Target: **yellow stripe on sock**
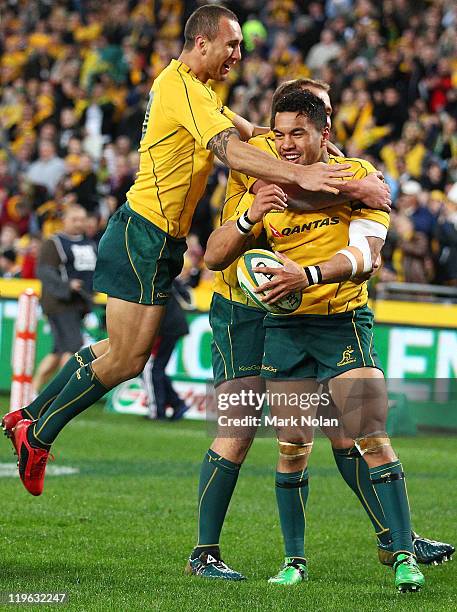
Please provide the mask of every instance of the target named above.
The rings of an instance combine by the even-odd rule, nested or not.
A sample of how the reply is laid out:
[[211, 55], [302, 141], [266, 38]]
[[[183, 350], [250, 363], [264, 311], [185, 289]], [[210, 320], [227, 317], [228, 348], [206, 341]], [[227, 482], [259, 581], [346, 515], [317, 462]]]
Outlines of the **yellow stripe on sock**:
[[[201, 496], [198, 508], [198, 535], [197, 540], [199, 543], [200, 537], [200, 519], [201, 507], [203, 499], [205, 495], [219, 468], [215, 466], [213, 473], [210, 478]], [[199, 546], [199, 544], [196, 545]]]
[[41, 441], [38, 436], [51, 418], [76, 402], [93, 389], [95, 386], [93, 383], [92, 385], [75, 398], [54, 412], [50, 415], [48, 417], [38, 431], [37, 433], [34, 426], [34, 434], [38, 441], [45, 444], [49, 444]]

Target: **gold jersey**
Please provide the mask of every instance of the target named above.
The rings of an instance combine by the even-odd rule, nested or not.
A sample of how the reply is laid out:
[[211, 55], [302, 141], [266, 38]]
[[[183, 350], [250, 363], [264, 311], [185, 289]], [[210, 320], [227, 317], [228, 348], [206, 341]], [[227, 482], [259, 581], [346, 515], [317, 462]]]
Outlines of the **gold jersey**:
[[143, 125], [143, 131], [139, 149], [140, 157], [139, 169], [134, 184], [126, 195], [132, 209], [146, 218], [173, 237], [180, 238], [187, 236], [196, 206], [204, 192], [213, 163], [213, 153], [206, 148], [211, 138], [225, 129], [234, 127], [230, 119], [234, 114], [223, 107], [221, 101], [209, 85], [202, 83], [184, 63], [173, 59], [153, 83]]
[[[220, 214], [219, 225], [223, 225], [230, 218], [237, 219], [236, 212], [242, 209], [243, 213], [251, 204], [254, 197], [248, 192], [250, 188], [257, 179], [233, 170], [230, 171], [224, 204]], [[245, 304], [253, 305], [238, 285], [237, 276], [237, 268], [238, 258], [233, 263], [224, 270], [216, 272], [213, 287], [213, 291], [218, 293], [227, 299]], [[274, 136], [272, 132], [251, 138], [248, 142], [263, 151], [273, 155], [278, 158], [274, 142]], [[254, 229], [254, 233], [257, 239], [256, 247], [260, 248], [267, 247], [266, 240], [258, 237], [262, 232], [262, 225], [258, 224]]]
[[[263, 226], [271, 249], [283, 253], [303, 267], [317, 264], [330, 259], [335, 253], [349, 244], [349, 225], [352, 220], [361, 219], [376, 221], [388, 228], [390, 215], [381, 211], [369, 209], [359, 202], [348, 202], [319, 211], [298, 213], [290, 210], [269, 212], [263, 219]], [[304, 290], [300, 307], [289, 316], [304, 314], [328, 315], [351, 311], [365, 304], [368, 299], [367, 282], [358, 283], [349, 280], [339, 283], [314, 285]], [[354, 174], [353, 179], [360, 179], [377, 170], [369, 162], [360, 159], [330, 156], [329, 164], [349, 163]], [[245, 194], [231, 218], [236, 219], [251, 206], [254, 195]], [[258, 223], [254, 230], [256, 236], [260, 232]]]

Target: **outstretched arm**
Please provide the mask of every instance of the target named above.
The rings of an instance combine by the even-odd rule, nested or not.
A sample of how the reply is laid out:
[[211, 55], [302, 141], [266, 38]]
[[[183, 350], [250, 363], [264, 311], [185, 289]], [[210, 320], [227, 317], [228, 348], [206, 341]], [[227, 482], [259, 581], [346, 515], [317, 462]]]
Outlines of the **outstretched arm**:
[[240, 140], [238, 132], [235, 128], [229, 128], [215, 135], [208, 143], [208, 148], [225, 164], [236, 171], [277, 184], [295, 184], [311, 192], [321, 191], [338, 195], [340, 189], [344, 184], [344, 179], [352, 178], [353, 174], [350, 170], [350, 164], [329, 165], [322, 162], [306, 166], [292, 164], [280, 160], [272, 159], [272, 156]]

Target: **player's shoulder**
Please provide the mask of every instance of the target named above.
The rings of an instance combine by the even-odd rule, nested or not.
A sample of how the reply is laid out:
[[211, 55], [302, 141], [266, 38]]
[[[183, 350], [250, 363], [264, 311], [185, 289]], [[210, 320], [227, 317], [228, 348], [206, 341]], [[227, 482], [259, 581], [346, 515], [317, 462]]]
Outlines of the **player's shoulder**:
[[352, 169], [355, 174], [354, 178], [362, 178], [368, 174], [378, 171], [370, 161], [361, 158], [353, 157], [339, 156], [329, 155], [329, 164], [350, 164]]
[[272, 153], [276, 155], [275, 142], [273, 131], [269, 131], [269, 132], [262, 134], [256, 136], [250, 139], [249, 139], [248, 143], [258, 148], [267, 152]]

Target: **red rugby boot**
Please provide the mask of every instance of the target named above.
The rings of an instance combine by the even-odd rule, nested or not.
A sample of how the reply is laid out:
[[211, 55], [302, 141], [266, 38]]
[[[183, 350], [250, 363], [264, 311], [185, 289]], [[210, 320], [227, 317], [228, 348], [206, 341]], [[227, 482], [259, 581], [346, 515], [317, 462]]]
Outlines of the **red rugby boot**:
[[13, 431], [13, 442], [17, 450], [19, 474], [22, 482], [29, 493], [35, 496], [41, 495], [44, 485], [44, 479], [46, 466], [49, 455], [49, 451], [44, 449], [32, 447], [28, 441], [27, 436], [28, 429], [34, 424], [31, 420], [24, 419], [19, 422]]
[[17, 409], [19, 410], [12, 411], [6, 414], [2, 419], [1, 425], [5, 436], [9, 438], [13, 444], [17, 455], [17, 449], [14, 441], [13, 430], [18, 423], [18, 422], [28, 417], [23, 413], [22, 409]]

